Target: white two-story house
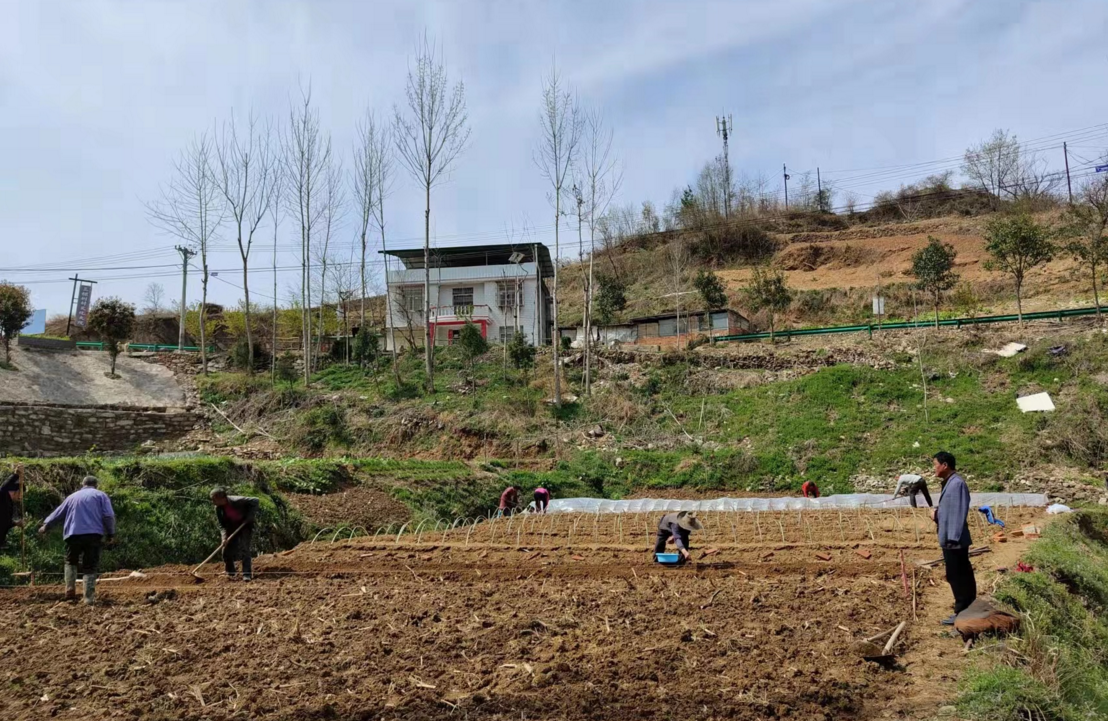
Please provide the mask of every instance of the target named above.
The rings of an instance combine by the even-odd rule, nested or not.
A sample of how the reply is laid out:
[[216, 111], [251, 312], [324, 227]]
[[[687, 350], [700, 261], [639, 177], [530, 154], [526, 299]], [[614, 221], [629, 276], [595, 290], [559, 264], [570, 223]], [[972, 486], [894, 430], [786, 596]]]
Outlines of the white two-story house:
[[[553, 277], [553, 265], [548, 248], [541, 244], [499, 244], [491, 245], [432, 249], [430, 253], [430, 325], [436, 345], [447, 345], [453, 342], [466, 322], [473, 322], [490, 343], [507, 343], [518, 329], [532, 345], [550, 344], [553, 324], [550, 297], [544, 279]], [[391, 350], [411, 345], [422, 347], [427, 325], [424, 316], [425, 271], [423, 248], [384, 251], [389, 268], [388, 279], [388, 329], [386, 333], [386, 347]]]

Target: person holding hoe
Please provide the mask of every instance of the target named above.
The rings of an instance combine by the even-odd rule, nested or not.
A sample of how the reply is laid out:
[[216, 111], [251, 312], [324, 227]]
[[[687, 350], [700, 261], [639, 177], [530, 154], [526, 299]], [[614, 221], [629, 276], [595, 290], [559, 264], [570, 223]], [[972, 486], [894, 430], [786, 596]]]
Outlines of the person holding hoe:
[[227, 577], [233, 581], [236, 577], [236, 560], [241, 562], [243, 582], [252, 581], [252, 536], [255, 522], [260, 503], [259, 498], [244, 496], [230, 496], [224, 488], [215, 488], [210, 493], [210, 498], [215, 507], [217, 519], [220, 526], [223, 549], [222, 553]]
[[691, 531], [698, 531], [703, 529], [703, 525], [697, 518], [695, 512], [682, 511], [664, 514], [659, 522], [654, 550], [655, 554], [666, 552], [666, 543], [673, 542], [681, 556], [681, 563], [690, 560], [689, 541]]

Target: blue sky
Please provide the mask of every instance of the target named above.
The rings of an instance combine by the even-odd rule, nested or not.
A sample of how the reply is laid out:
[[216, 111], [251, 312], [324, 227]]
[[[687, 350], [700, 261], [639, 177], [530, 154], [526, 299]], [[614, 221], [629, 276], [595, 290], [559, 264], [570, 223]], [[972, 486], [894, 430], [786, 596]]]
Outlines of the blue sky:
[[[179, 293], [179, 274], [168, 268], [109, 270], [117, 266], [173, 265], [175, 242], [149, 223], [144, 206], [170, 178], [174, 157], [195, 135], [232, 115], [284, 116], [300, 82], [310, 81], [322, 121], [338, 153], [348, 158], [356, 121], [368, 106], [385, 118], [402, 98], [407, 62], [424, 30], [442, 46], [452, 77], [465, 81], [473, 139], [448, 182], [434, 191], [432, 235], [440, 244], [498, 241], [508, 226], [532, 225], [537, 240], [553, 244], [553, 219], [545, 183], [533, 162], [542, 76], [554, 57], [566, 81], [616, 129], [615, 146], [625, 170], [620, 202], [653, 201], [659, 208], [720, 149], [713, 117], [724, 110], [734, 117], [731, 159], [739, 172], [768, 175], [776, 191], [782, 162], [795, 174], [816, 167], [864, 202], [874, 193], [958, 162], [904, 169], [900, 166], [959, 157], [966, 147], [1001, 127], [1037, 144], [1051, 162], [1061, 166], [1061, 139], [1071, 139], [1074, 152], [1090, 160], [1108, 149], [1108, 134], [1071, 132], [1108, 122], [1107, 53], [1108, 4], [1102, 0], [930, 0], [912, 3], [877, 3], [858, 0], [519, 2], [200, 2], [42, 2], [3, 0], [0, 17], [0, 277], [29, 283], [35, 306], [67, 312], [72, 271], [101, 281], [95, 293], [139, 301], [148, 282], [161, 282], [172, 299]], [[420, 190], [399, 169], [386, 220], [396, 247], [420, 243], [423, 205]], [[226, 281], [212, 281], [214, 301], [234, 304], [241, 295], [233, 238], [226, 235], [210, 263]], [[272, 231], [265, 228], [252, 283], [267, 303]], [[281, 244], [292, 245], [294, 228], [280, 227]], [[298, 272], [280, 276], [282, 299]], [[195, 273], [190, 280], [190, 301], [200, 294]], [[893, 167], [876, 177], [865, 169]], [[296, 264], [291, 250], [279, 262]], [[338, 236], [349, 244], [352, 226]]]

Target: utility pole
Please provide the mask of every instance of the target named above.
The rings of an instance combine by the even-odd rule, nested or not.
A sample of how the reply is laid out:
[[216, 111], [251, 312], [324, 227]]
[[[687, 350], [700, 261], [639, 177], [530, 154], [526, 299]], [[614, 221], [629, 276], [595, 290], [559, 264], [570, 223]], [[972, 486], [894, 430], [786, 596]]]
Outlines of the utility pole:
[[[185, 324], [186, 318], [186, 307], [187, 279], [188, 262], [190, 258], [196, 255], [196, 252], [184, 246], [175, 246], [175, 249], [182, 255], [182, 292], [180, 306], [179, 337], [178, 348], [179, 353], [184, 346], [186, 328]], [[203, 314], [201, 314], [201, 321], [202, 323]]]
[[74, 304], [77, 297], [78, 287], [78, 281], [82, 286], [85, 284], [94, 284], [98, 281], [94, 281], [86, 279], [79, 279], [79, 274], [75, 273], [74, 277], [67, 279], [74, 281], [73, 291], [71, 297], [71, 304], [67, 323], [66, 336], [68, 337], [70, 333]]
[[784, 194], [785, 210], [788, 211], [788, 193], [787, 184], [790, 177], [787, 171], [786, 165], [784, 163], [783, 166]]
[[79, 280], [79, 274], [75, 274], [75, 276], [68, 279], [74, 281], [73, 290], [71, 296], [71, 303], [69, 313], [67, 320], [66, 336], [70, 336], [70, 330], [75, 299], [76, 298], [77, 284]]
[[1068, 149], [1066, 141], [1063, 144], [1067, 182], [1067, 186], [1069, 202], [1072, 206], [1073, 201], [1072, 194], [1072, 189], [1069, 165], [1068, 160]]
[[725, 218], [730, 218], [731, 194], [731, 171], [729, 161], [729, 148], [728, 144], [729, 136], [733, 128], [731, 115], [724, 116], [716, 116], [716, 123], [717, 135], [722, 136], [723, 142], [724, 176], [725, 189], [724, 190], [724, 204]]

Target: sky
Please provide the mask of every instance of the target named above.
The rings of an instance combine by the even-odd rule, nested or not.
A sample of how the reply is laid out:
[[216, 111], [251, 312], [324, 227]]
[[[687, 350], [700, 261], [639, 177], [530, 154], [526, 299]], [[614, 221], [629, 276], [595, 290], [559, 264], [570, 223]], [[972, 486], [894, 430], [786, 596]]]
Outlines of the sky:
[[[369, 109], [386, 121], [403, 100], [407, 67], [423, 34], [439, 46], [451, 79], [464, 82], [471, 138], [449, 178], [432, 193], [431, 241], [439, 246], [499, 242], [529, 226], [531, 240], [555, 245], [550, 188], [534, 163], [543, 77], [554, 65], [583, 106], [596, 109], [612, 127], [624, 177], [617, 203], [653, 202], [659, 209], [721, 149], [714, 118], [724, 112], [733, 118], [730, 157], [737, 173], [767, 176], [777, 192], [783, 163], [792, 175], [815, 170], [864, 205], [875, 193], [944, 169], [956, 170], [964, 150], [1002, 127], [1061, 169], [1063, 139], [1071, 146], [1071, 167], [1084, 175], [1108, 147], [1107, 49], [1108, 4], [1102, 0], [931, 0], [913, 3], [876, 3], [859, 0], [690, 0], [351, 2], [309, 0], [146, 2], [0, 0], [0, 279], [27, 284], [35, 307], [66, 314], [75, 274], [97, 280], [93, 298], [114, 295], [139, 304], [149, 283], [162, 284], [168, 305], [179, 299], [181, 279], [177, 241], [150, 222], [147, 207], [173, 177], [174, 159], [197, 134], [250, 114], [279, 121], [306, 85], [337, 155], [349, 168], [356, 123]], [[385, 216], [390, 247], [416, 247], [423, 242], [423, 190], [398, 165]], [[233, 306], [242, 296], [241, 260], [226, 227], [213, 246], [210, 300]], [[265, 226], [252, 252], [251, 293], [256, 302], [272, 303], [273, 227]], [[278, 226], [279, 299], [285, 303], [298, 276], [297, 228], [285, 221]], [[562, 219], [562, 256], [577, 256], [576, 229], [574, 219]], [[351, 216], [336, 234], [340, 249], [351, 250], [355, 229]], [[199, 272], [189, 277], [189, 303], [199, 299]]]

